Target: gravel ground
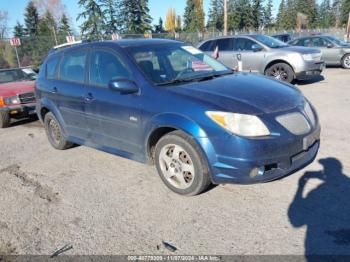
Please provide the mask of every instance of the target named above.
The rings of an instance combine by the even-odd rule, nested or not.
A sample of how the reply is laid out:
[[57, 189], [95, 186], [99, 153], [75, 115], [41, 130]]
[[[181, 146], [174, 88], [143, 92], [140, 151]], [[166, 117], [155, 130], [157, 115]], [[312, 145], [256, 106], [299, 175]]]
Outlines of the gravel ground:
[[44, 130], [39, 122], [19, 123], [11, 128], [0, 130], [0, 253], [11, 254], [49, 254], [68, 243], [74, 247], [65, 254], [167, 254], [172, 253], [161, 245], [162, 240], [172, 244], [178, 249], [174, 254], [303, 254], [307, 253], [330, 254], [350, 254], [350, 154], [349, 143], [350, 121], [350, 72], [337, 68], [329, 68], [324, 73], [325, 79], [314, 83], [299, 83], [299, 87], [317, 108], [322, 124], [322, 144], [317, 160], [308, 167], [293, 175], [278, 181], [264, 184], [244, 186], [232, 185], [218, 186], [206, 193], [195, 197], [181, 197], [171, 192], [163, 185], [154, 168], [82, 146], [65, 151], [56, 151], [48, 143]]

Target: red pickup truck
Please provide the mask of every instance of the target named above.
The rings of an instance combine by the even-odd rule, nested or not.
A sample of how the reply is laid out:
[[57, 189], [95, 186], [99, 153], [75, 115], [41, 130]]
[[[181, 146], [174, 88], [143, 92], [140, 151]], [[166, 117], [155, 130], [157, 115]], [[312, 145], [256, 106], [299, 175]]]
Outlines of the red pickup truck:
[[11, 118], [18, 119], [29, 117], [35, 114], [35, 99], [34, 88], [36, 76], [35, 72], [29, 69], [22, 69], [4, 69], [0, 70], [0, 128], [4, 128], [10, 126]]

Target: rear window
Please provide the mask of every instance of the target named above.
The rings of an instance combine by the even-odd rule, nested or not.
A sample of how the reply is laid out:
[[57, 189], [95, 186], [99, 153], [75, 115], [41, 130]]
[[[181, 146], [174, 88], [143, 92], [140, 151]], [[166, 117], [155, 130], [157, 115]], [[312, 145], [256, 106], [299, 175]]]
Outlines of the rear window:
[[200, 48], [199, 49], [205, 52], [212, 51], [214, 51], [215, 45], [216, 44], [212, 44], [217, 41], [208, 41], [204, 43], [200, 46]]
[[84, 83], [85, 75], [86, 60], [87, 54], [85, 50], [81, 50], [79, 51], [75, 51], [67, 53], [66, 52], [64, 56], [60, 67], [60, 79], [63, 80]]
[[222, 39], [218, 39], [216, 43], [217, 48], [218, 46], [219, 51], [233, 51], [233, 38], [226, 38]]
[[46, 64], [46, 78], [51, 79], [52, 79], [56, 78], [57, 66], [59, 62], [59, 58], [61, 57], [54, 57], [50, 59], [49, 59]]

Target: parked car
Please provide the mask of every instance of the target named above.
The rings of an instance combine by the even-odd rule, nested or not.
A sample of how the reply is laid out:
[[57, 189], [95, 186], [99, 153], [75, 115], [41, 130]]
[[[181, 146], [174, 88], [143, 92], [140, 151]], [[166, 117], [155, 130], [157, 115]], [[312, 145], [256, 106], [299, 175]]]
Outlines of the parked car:
[[176, 41], [155, 39], [126, 40], [86, 43], [51, 52], [43, 64], [36, 83], [37, 113], [45, 127], [49, 142], [54, 148], [62, 150], [70, 148], [73, 144], [87, 145], [108, 152], [145, 163], [155, 163], [160, 177], [172, 191], [185, 195], [195, 195], [205, 190], [210, 183], [239, 183], [246, 184], [270, 181], [290, 174], [310, 163], [315, 157], [319, 147], [320, 127], [316, 111], [299, 90], [294, 86], [265, 77], [244, 73], [238, 74], [194, 47]]
[[231, 68], [238, 68], [238, 56], [240, 56], [243, 66], [243, 71], [253, 72], [263, 74], [289, 83], [296, 79], [303, 80], [310, 79], [322, 73], [324, 66], [320, 51], [316, 49], [305, 48], [301, 47], [292, 47], [274, 38], [268, 36], [256, 34], [257, 35], [246, 35], [223, 37], [216, 38], [207, 40], [199, 44], [199, 49], [205, 52], [210, 56], [216, 48], [220, 51], [218, 60]]
[[282, 34], [274, 35], [272, 37], [277, 39], [281, 41], [286, 43], [292, 40], [291, 35], [287, 33], [286, 34]]
[[319, 35], [317, 36], [313, 36], [298, 38], [290, 42], [291, 45], [296, 46], [301, 46], [317, 48], [321, 51], [326, 64], [329, 65], [341, 66], [346, 69], [350, 69], [350, 44], [337, 38], [333, 36], [325, 35]]
[[17, 68], [19, 69], [4, 69], [0, 70], [0, 128], [4, 128], [9, 126], [12, 118], [17, 119], [24, 118], [30, 116], [35, 116], [35, 103], [34, 88], [36, 75], [35, 72], [27, 68], [25, 69]]

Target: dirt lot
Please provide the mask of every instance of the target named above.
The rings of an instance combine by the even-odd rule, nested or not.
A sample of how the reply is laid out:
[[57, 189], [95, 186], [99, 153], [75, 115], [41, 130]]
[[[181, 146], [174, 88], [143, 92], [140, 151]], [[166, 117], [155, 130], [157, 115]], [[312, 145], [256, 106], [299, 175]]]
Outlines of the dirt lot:
[[350, 254], [350, 151], [349, 146], [350, 120], [350, 72], [337, 68], [331, 68], [324, 72], [325, 80], [313, 83], [299, 83], [299, 87], [318, 109], [322, 125], [322, 145], [316, 162], [296, 174], [272, 183], [248, 186], [227, 185], [217, 187], [197, 197], [181, 197], [171, 192], [163, 185], [154, 168], [81, 146], [65, 151], [56, 151], [49, 145], [40, 122], [20, 123], [8, 129], [0, 130], [0, 253], [23, 254], [49, 254], [68, 243], [72, 244], [74, 248], [65, 254], [167, 254], [171, 252], [159, 245], [164, 241], [171, 243], [179, 249], [174, 254], [302, 254], [309, 253], [332, 254]]

